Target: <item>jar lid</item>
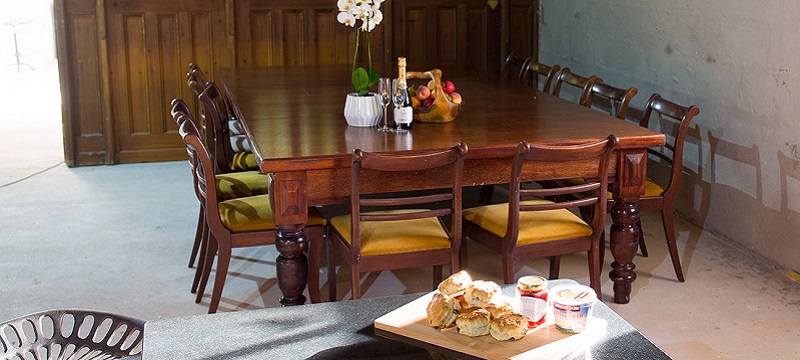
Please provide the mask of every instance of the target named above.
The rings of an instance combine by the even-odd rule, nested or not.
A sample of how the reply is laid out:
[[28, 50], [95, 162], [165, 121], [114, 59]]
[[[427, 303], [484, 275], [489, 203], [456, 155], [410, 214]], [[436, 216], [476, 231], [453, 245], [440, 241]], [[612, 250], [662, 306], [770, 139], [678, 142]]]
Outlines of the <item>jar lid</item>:
[[531, 275], [527, 276], [524, 276], [518, 279], [518, 286], [523, 289], [528, 290], [533, 290], [537, 291], [541, 290], [545, 288], [547, 283], [547, 279], [541, 276], [535, 275]]

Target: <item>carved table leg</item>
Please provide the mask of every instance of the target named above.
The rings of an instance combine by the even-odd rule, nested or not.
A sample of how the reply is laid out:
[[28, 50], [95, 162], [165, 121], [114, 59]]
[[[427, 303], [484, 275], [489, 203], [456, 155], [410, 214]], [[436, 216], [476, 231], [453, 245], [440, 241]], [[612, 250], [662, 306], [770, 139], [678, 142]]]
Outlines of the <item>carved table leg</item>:
[[611, 211], [611, 215], [613, 222], [611, 229], [610, 249], [615, 261], [612, 264], [612, 270], [609, 276], [614, 283], [614, 303], [625, 304], [630, 301], [631, 286], [632, 282], [636, 280], [635, 266], [632, 261], [635, 255], [637, 248], [638, 235], [640, 230], [636, 225], [639, 218], [639, 211], [638, 206], [634, 203], [624, 203], [620, 201], [616, 201]]
[[284, 306], [299, 305], [305, 304], [306, 299], [302, 292], [306, 288], [308, 266], [306, 257], [303, 253], [306, 247], [306, 240], [302, 231], [293, 231], [281, 230], [277, 236], [276, 241], [276, 248], [280, 254], [276, 260], [278, 285], [283, 295], [279, 302]]
[[618, 182], [614, 188], [614, 205], [610, 210], [613, 223], [610, 230], [610, 247], [614, 260], [609, 277], [614, 283], [614, 303], [625, 304], [629, 302], [632, 285], [636, 278], [635, 267], [633, 260], [638, 247], [639, 229], [637, 225], [639, 218], [639, 209], [637, 205], [638, 200], [644, 192], [646, 165], [646, 149], [632, 149], [619, 152], [617, 167], [617, 178]]
[[276, 260], [278, 286], [282, 293], [280, 303], [285, 306], [305, 304], [306, 299], [303, 293], [307, 283], [308, 267], [308, 262], [306, 257], [303, 253], [307, 246], [303, 230], [308, 217], [305, 190], [306, 176], [304, 172], [286, 172], [274, 174], [269, 193], [279, 232], [276, 238], [276, 248], [280, 254]]

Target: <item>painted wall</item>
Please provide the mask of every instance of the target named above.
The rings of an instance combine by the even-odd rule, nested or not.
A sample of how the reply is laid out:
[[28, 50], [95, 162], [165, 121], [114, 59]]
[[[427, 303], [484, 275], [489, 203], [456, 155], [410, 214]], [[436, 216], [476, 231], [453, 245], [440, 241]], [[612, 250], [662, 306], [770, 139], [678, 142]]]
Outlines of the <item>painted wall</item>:
[[[657, 92], [678, 103], [699, 105], [702, 111], [692, 124], [684, 156], [684, 182], [678, 205], [679, 215], [718, 235], [769, 259], [783, 269], [800, 270], [800, 102], [800, 2], [793, 0], [776, 0], [765, 2], [730, 0], [617, 1], [611, 0], [541, 0], [540, 61], [547, 64], [557, 63], [583, 75], [595, 74], [617, 87], [635, 86], [640, 89], [631, 106], [641, 109], [651, 94]], [[681, 258], [689, 260], [699, 235], [682, 233], [678, 236], [688, 237], [688, 245]], [[649, 169], [654, 175], [660, 171], [656, 163]]]

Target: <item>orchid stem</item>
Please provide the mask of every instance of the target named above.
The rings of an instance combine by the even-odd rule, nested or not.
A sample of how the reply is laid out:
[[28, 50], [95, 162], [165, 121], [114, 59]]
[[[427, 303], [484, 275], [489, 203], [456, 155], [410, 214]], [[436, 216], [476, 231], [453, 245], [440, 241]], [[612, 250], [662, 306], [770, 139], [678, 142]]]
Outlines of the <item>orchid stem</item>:
[[356, 38], [356, 42], [353, 61], [352, 71], [355, 71], [356, 67], [356, 65], [359, 49], [359, 42], [361, 30], [360, 28], [357, 29]]

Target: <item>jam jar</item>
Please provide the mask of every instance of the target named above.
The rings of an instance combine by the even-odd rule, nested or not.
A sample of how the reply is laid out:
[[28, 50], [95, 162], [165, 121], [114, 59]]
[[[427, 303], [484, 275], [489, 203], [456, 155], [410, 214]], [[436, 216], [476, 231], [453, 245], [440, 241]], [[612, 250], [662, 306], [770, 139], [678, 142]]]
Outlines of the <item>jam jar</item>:
[[547, 281], [544, 277], [535, 275], [521, 277], [518, 281], [517, 288], [517, 298], [518, 312], [524, 316], [528, 317], [529, 321], [528, 328], [531, 329], [545, 322], [545, 319], [548, 308], [548, 296]]

